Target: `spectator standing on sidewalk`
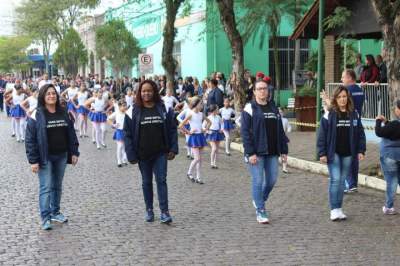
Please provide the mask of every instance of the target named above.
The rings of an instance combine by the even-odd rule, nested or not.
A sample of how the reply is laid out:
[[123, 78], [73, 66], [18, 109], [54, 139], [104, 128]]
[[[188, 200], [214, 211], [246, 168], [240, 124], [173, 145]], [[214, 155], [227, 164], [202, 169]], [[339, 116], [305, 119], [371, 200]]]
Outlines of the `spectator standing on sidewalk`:
[[71, 121], [67, 112], [60, 104], [60, 97], [53, 84], [45, 84], [40, 88], [38, 99], [38, 107], [32, 114], [28, 121], [25, 144], [27, 157], [33, 173], [38, 173], [39, 177], [39, 204], [43, 230], [48, 230], [53, 228], [51, 222], [65, 223], [69, 220], [60, 212], [60, 206], [62, 191], [62, 183], [67, 163], [77, 165], [79, 153], [78, 149], [79, 143], [74, 128], [73, 122]]
[[379, 80], [379, 69], [376, 64], [375, 61], [374, 57], [372, 55], [368, 54], [367, 56], [366, 54], [366, 64], [363, 69], [363, 71], [360, 78], [361, 79], [361, 83], [362, 85], [365, 83], [374, 83]]
[[333, 221], [344, 220], [347, 218], [342, 209], [345, 179], [350, 173], [352, 160], [363, 160], [366, 149], [366, 140], [364, 131], [359, 114], [354, 109], [353, 101], [347, 88], [343, 86], [339, 86], [334, 92], [332, 98], [329, 111], [327, 111], [321, 119], [317, 145], [319, 157], [322, 163], [327, 163], [330, 177], [329, 191], [330, 213], [330, 219]]
[[387, 67], [381, 55], [377, 55], [376, 58], [376, 63], [379, 70], [379, 80], [378, 78], [379, 83], [386, 83], [388, 82], [387, 73]]
[[269, 218], [265, 206], [271, 192], [277, 180], [279, 167], [278, 162], [279, 155], [283, 161], [287, 161], [288, 147], [288, 140], [284, 132], [281, 118], [278, 110], [273, 101], [269, 101], [269, 95], [268, 84], [262, 80], [256, 81], [254, 92], [255, 99], [246, 105], [241, 116], [241, 134], [243, 141], [245, 160], [252, 178], [252, 191], [253, 205], [256, 209], [256, 214], [257, 222], [262, 224], [269, 223]]
[[397, 188], [400, 183], [400, 98], [394, 102], [394, 112], [396, 119], [392, 121], [388, 121], [383, 115], [376, 117], [376, 124], [375, 131], [377, 136], [382, 138], [380, 145], [380, 157], [381, 165], [386, 183], [386, 199], [385, 204], [382, 209], [384, 214], [391, 215], [397, 213], [394, 207], [394, 198], [396, 194]]

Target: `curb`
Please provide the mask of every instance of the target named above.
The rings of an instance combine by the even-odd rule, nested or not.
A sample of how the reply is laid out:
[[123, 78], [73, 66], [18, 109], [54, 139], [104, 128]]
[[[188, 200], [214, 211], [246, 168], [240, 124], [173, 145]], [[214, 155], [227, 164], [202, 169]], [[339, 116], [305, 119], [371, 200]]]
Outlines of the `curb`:
[[[327, 166], [316, 162], [312, 162], [288, 156], [288, 166], [298, 169], [322, 175], [329, 176], [328, 170]], [[386, 191], [386, 182], [383, 180], [373, 176], [363, 175], [365, 174], [358, 174], [358, 184], [367, 187], [383, 191]], [[231, 145], [231, 149], [239, 152], [244, 153], [243, 147], [241, 144], [232, 142]], [[399, 187], [397, 190], [398, 195], [400, 192]]]

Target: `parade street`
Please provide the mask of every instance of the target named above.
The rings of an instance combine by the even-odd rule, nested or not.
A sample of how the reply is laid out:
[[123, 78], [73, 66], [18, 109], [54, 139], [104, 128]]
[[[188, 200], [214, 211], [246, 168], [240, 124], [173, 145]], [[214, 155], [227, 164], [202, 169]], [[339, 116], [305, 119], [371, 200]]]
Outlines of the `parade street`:
[[156, 222], [147, 224], [144, 220], [143, 195], [141, 189], [141, 179], [136, 164], [121, 168], [116, 168], [114, 143], [109, 130], [107, 138], [108, 148], [98, 151], [88, 138], [81, 141], [79, 164], [75, 167], [69, 166], [65, 177], [62, 204], [63, 211], [69, 218], [69, 222], [46, 232], [40, 229], [38, 206], [38, 177], [30, 172], [30, 168], [26, 160], [24, 145], [11, 138], [9, 119], [2, 113], [0, 117], [0, 144], [2, 148], [0, 155], [0, 200], [1, 204], [0, 229], [0, 265], [7, 265], [184, 265], [193, 264], [216, 265], [327, 265], [395, 265], [399, 258], [400, 216], [383, 216], [382, 211], [384, 193], [360, 187], [360, 192], [345, 196], [345, 208], [349, 220], [342, 222], [330, 222], [327, 191], [328, 178], [290, 168], [291, 174], [281, 175], [266, 207], [270, 211], [271, 225], [258, 224], [255, 219], [255, 211], [251, 203], [250, 178], [241, 155], [235, 151], [231, 157], [220, 154], [219, 170], [213, 170], [208, 166], [209, 150], [205, 150], [204, 175], [204, 186], [187, 181], [186, 172], [189, 162], [183, 150], [169, 166], [168, 178], [170, 210], [174, 220], [171, 225], [159, 224], [159, 212], [156, 203]]

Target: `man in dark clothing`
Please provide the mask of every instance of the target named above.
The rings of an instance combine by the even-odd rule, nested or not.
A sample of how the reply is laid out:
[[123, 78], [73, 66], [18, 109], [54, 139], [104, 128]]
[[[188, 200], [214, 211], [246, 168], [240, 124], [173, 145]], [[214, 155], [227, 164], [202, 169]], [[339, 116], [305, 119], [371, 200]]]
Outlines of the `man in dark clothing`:
[[0, 111], [3, 112], [4, 110], [4, 95], [7, 82], [4, 80], [2, 76], [0, 76]]
[[223, 92], [216, 86], [218, 86], [218, 82], [216, 79], [212, 79], [211, 82], [211, 90], [208, 96], [207, 101], [207, 110], [212, 105], [216, 105], [219, 107], [217, 108], [222, 108], [224, 99], [223, 98]]
[[387, 75], [387, 67], [385, 63], [384, 64], [383, 59], [381, 55], [377, 55], [376, 58], [376, 63], [379, 70], [379, 76], [378, 81], [381, 83], [386, 83], [388, 82]]

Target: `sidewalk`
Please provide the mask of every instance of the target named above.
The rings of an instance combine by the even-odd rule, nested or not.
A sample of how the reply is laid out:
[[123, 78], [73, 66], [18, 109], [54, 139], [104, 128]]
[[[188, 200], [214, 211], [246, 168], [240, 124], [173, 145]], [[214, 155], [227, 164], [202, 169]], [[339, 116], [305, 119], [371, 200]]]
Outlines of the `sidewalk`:
[[[313, 162], [317, 162], [315, 157], [316, 151], [316, 132], [306, 132], [294, 131], [287, 134], [290, 140], [289, 147], [289, 156]], [[383, 179], [380, 167], [379, 156], [379, 144], [374, 142], [367, 142], [367, 147], [366, 156], [364, 160], [360, 162], [359, 174], [364, 174], [370, 176], [375, 176], [379, 178]]]

